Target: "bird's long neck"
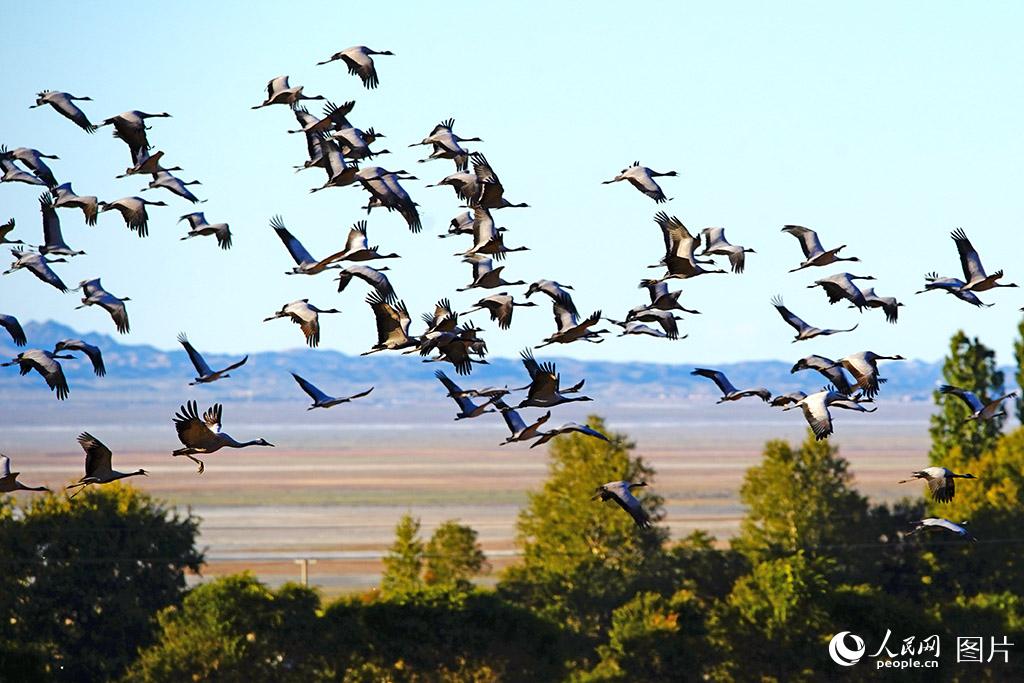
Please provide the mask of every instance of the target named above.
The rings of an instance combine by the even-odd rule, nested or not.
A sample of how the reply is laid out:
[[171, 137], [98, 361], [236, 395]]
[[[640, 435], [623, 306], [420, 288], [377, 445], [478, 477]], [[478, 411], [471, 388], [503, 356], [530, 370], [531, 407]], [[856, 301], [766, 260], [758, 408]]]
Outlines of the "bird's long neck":
[[50, 491], [46, 486], [31, 487], [24, 485], [19, 482], [16, 490], [33, 491]]
[[139, 476], [144, 474], [143, 470], [127, 473], [123, 473], [115, 471], [114, 470], [113, 475], [110, 480], [111, 481], [117, 480], [134, 476]]
[[256, 439], [244, 442], [239, 442], [231, 437], [226, 437], [230, 440], [227, 444], [228, 447], [237, 448], [242, 448], [246, 447], [251, 446], [261, 445], [259, 439]]

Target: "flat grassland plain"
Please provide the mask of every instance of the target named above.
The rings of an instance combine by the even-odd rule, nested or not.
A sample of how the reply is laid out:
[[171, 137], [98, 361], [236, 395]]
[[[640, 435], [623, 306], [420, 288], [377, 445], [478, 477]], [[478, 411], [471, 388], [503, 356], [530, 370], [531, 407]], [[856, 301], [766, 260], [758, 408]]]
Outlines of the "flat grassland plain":
[[[286, 417], [295, 414], [295, 404], [256, 403], [233, 407], [224, 429], [240, 440], [263, 436], [278, 447], [225, 450], [206, 457], [206, 472], [199, 476], [192, 461], [168, 455], [178, 444], [167, 416], [141, 408], [109, 424], [70, 404], [58, 413], [44, 412], [31, 426], [16, 418], [3, 426], [4, 445], [28, 484], [45, 483], [56, 489], [82, 476], [83, 455], [73, 438], [85, 428], [112, 447], [115, 469], [146, 468], [152, 476], [132, 478], [131, 483], [202, 518], [200, 546], [206, 548], [207, 564], [196, 580], [248, 569], [272, 585], [299, 578], [298, 558], [316, 559], [309, 569], [309, 581], [329, 595], [376, 586], [397, 519], [406, 512], [421, 518], [425, 537], [439, 523], [453, 518], [476, 529], [494, 571], [484, 582], [515, 558], [515, 521], [529, 491], [540, 488], [549, 467], [546, 449], [517, 444], [498, 447], [507, 430], [497, 414], [455, 423], [446, 404], [418, 411], [379, 411], [357, 422], [343, 407], [310, 413], [317, 420], [292, 425]], [[609, 430], [626, 433], [636, 442], [636, 452], [656, 469], [653, 489], [666, 499], [666, 519], [674, 539], [703, 528], [724, 542], [736, 532], [744, 511], [738, 496], [745, 469], [758, 463], [765, 440], [781, 438], [796, 444], [804, 438], [805, 423], [798, 411], [780, 412], [754, 400], [717, 406], [702, 400], [590, 404], [595, 412], [607, 415]], [[869, 416], [839, 410], [832, 442], [849, 461], [857, 488], [876, 502], [921, 495], [918, 484], [896, 484], [910, 472], [928, 464], [928, 417], [935, 407], [929, 402], [879, 402], [877, 412]], [[551, 423], [585, 419], [587, 410], [567, 405]], [[578, 491], [580, 505], [591, 505], [589, 483]], [[398, 413], [402, 423], [390, 421]]]

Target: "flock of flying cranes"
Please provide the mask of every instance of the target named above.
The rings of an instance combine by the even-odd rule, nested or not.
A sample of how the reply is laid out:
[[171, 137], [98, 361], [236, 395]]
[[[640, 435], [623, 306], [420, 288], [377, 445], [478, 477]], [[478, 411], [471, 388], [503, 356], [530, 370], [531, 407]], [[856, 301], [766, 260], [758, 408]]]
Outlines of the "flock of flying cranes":
[[[341, 293], [357, 279], [371, 288], [366, 300], [376, 320], [377, 343], [362, 355], [385, 351], [418, 352], [426, 362], [448, 362], [458, 375], [470, 376], [475, 364], [487, 364], [484, 330], [459, 317], [485, 310], [502, 331], [510, 328], [515, 308], [537, 306], [529, 297], [540, 293], [550, 299], [557, 329], [534, 348], [578, 342], [601, 343], [610, 330], [598, 327], [603, 320], [621, 329], [620, 334], [679, 340], [678, 313], [698, 314], [680, 304], [681, 291], [670, 291], [668, 281], [728, 272], [716, 264], [715, 257], [727, 259], [732, 273], [741, 274], [753, 249], [728, 242], [723, 228], [706, 228], [694, 236], [679, 219], [661, 210], [654, 218], [664, 239], [664, 257], [650, 268], [665, 268], [662, 277], [641, 279], [650, 299], [628, 311], [622, 321], [604, 317], [600, 310], [582, 317], [572, 298], [573, 287], [546, 278], [529, 284], [520, 302], [506, 291], [487, 294], [461, 314], [445, 298], [422, 317], [427, 329], [420, 335], [410, 333], [411, 315], [386, 277], [387, 266], [373, 267], [365, 262], [401, 258], [369, 244], [367, 220], [358, 221], [350, 229], [343, 249], [321, 259], [314, 258], [278, 215], [269, 223], [295, 263], [287, 275], [334, 273]], [[327, 180], [310, 192], [355, 185], [368, 192], [367, 213], [378, 207], [400, 214], [413, 234], [423, 230], [416, 204], [401, 183], [418, 178], [408, 173], [365, 164], [387, 151], [370, 149], [384, 134], [355, 127], [349, 120], [356, 101], [339, 105], [290, 85], [287, 75], [270, 80], [265, 100], [253, 110], [283, 104], [291, 109], [306, 143], [308, 158], [295, 169], [321, 168]], [[455, 254], [472, 266], [472, 280], [458, 291], [499, 290], [528, 284], [504, 279], [504, 265], [493, 265], [528, 247], [505, 245], [506, 229], [496, 225], [491, 211], [528, 205], [507, 200], [504, 186], [485, 156], [462, 145], [483, 140], [454, 133], [454, 119], [446, 119], [410, 147], [429, 146], [428, 160], [452, 159], [456, 172], [427, 187], [450, 186], [467, 210], [453, 218], [444, 237], [471, 235], [473, 246]], [[46, 187], [39, 199], [44, 243], [36, 248], [8, 237], [16, 225], [13, 218], [0, 228], [0, 244], [12, 244], [15, 261], [4, 275], [23, 269], [63, 293], [69, 290], [51, 265], [85, 254], [64, 242], [57, 209], [81, 210], [88, 225], [96, 225], [99, 214], [114, 209], [139, 237], [148, 236], [149, 207], [168, 205], [134, 195], [111, 201], [76, 194], [68, 181], [60, 185], [44, 159], [59, 159], [32, 148], [0, 149], [0, 181]], [[519, 388], [463, 389], [441, 369], [434, 374], [458, 408], [456, 421], [500, 412], [511, 434], [500, 445], [530, 441], [533, 448], [572, 431], [607, 442], [605, 434], [573, 422], [546, 429], [553, 406], [592, 399], [581, 394], [585, 379], [564, 390], [554, 363], [537, 361], [529, 347], [520, 354], [530, 382]], [[719, 403], [754, 397], [784, 410], [800, 409], [817, 440], [834, 433], [830, 408], [867, 412], [886, 379], [879, 376], [878, 361], [904, 359], [864, 350], [836, 360], [813, 354], [797, 361], [790, 372], [814, 370], [829, 382], [820, 392], [775, 395], [765, 387], [737, 389], [721, 371], [699, 367], [691, 373], [712, 380], [722, 393]], [[145, 191], [161, 188], [193, 204], [201, 202], [188, 187], [200, 184], [173, 176], [178, 166], [163, 167], [163, 151], [150, 152], [147, 120], [171, 115], [130, 110], [94, 125], [76, 102], [92, 100], [64, 92], [42, 91], [33, 107], [49, 106], [90, 134], [107, 125], [129, 148], [132, 165], [116, 177], [151, 176]], [[203, 456], [225, 449], [272, 445], [262, 438], [239, 442], [221, 429], [223, 407], [217, 403], [201, 414], [195, 401], [188, 401], [172, 418], [182, 447], [171, 454], [192, 459], [203, 473]], [[101, 349], [78, 339], [67, 339], [47, 349], [27, 349], [2, 366], [18, 366], [23, 376], [35, 370], [62, 401], [71, 393], [60, 363], [78, 352], [89, 358], [97, 377], [106, 375]], [[1000, 287], [1017, 287], [1001, 282], [1002, 270], [989, 275], [963, 229], [951, 233], [960, 258], [964, 279], [929, 273], [923, 291], [942, 291], [975, 306], [987, 306], [976, 295]], [[844, 301], [857, 310], [878, 309], [895, 325], [902, 303], [857, 284], [875, 277], [842, 272], [814, 281], [809, 287], [823, 289], [831, 305]], [[85, 475], [67, 488], [77, 492], [88, 486], [148, 473], [143, 469], [125, 473], [113, 470], [111, 450], [86, 431], [77, 438], [86, 454]], [[789, 272], [860, 260], [840, 255], [847, 245], [826, 249], [814, 229], [788, 224], [781, 230], [797, 238], [805, 259]], [[286, 304], [264, 321], [286, 318], [299, 326], [309, 347], [319, 346], [321, 315], [341, 312], [300, 300]], [[107, 311], [121, 335], [130, 331], [126, 303], [131, 299], [110, 294], [96, 278], [80, 282], [81, 307], [96, 305]], [[597, 487], [592, 500], [615, 501], [644, 529], [652, 523], [632, 491], [647, 482], [615, 481]], [[320, 65], [342, 60], [369, 90], [379, 85], [374, 56], [394, 54], [357, 45], [334, 54]], [[625, 181], [658, 204], [669, 201], [656, 178], [677, 176], [677, 171], [658, 172], [636, 162], [603, 184]], [[178, 337], [197, 372], [190, 386], [223, 380], [246, 363], [248, 356], [220, 370], [212, 369], [183, 333]], [[224, 251], [233, 245], [228, 223], [208, 224], [203, 212], [191, 212], [180, 217], [190, 225], [183, 240], [210, 235]], [[943, 386], [940, 391], [959, 397], [972, 409], [971, 420], [992, 420], [1004, 415], [1001, 404], [1014, 393], [986, 402], [963, 388]], [[936, 502], [953, 499], [955, 479], [975, 477], [931, 466], [912, 475], [925, 480]], [[794, 342], [853, 331], [814, 327], [795, 314], [776, 296], [771, 301], [784, 321], [796, 331]], [[293, 372], [296, 383], [313, 400], [308, 409], [328, 408], [368, 396], [374, 388], [335, 398]], [[47, 489], [22, 485], [7, 457], [0, 455], [0, 492]], [[932, 517], [915, 524], [914, 529], [943, 528], [974, 540], [962, 525]], [[19, 347], [28, 343], [20, 324], [13, 316], [0, 315], [0, 324]], [[303, 101], [324, 100], [322, 118], [310, 113]], [[529, 423], [517, 411], [528, 408], [548, 409]], [[527, 396], [513, 406], [507, 397], [522, 390]]]

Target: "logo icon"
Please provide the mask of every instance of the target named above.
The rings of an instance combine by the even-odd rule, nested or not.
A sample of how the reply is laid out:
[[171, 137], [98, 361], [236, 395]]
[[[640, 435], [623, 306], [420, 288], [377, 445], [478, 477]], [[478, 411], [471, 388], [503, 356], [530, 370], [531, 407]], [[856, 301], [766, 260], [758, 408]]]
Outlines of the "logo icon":
[[[866, 651], [864, 640], [858, 636], [847, 631], [843, 631], [834, 635], [829, 644], [829, 654], [833, 661], [842, 666], [852, 666], [860, 660]], [[847, 636], [851, 639], [854, 646], [852, 649], [847, 646]]]

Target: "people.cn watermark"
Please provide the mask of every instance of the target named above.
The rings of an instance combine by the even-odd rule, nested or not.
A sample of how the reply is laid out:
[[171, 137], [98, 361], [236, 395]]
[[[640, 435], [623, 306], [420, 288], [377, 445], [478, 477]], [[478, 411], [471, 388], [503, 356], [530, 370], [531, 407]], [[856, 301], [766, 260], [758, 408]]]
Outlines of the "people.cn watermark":
[[[874, 660], [875, 669], [890, 668], [900, 669], [911, 668], [937, 668], [941, 651], [941, 640], [938, 633], [921, 638], [912, 635], [896, 641], [890, 646], [892, 635], [891, 629], [887, 629], [880, 645], [872, 654], [867, 654], [868, 648], [864, 638], [849, 631], [842, 631], [833, 636], [828, 645], [829, 656], [838, 666], [849, 667], [858, 664], [865, 656]], [[956, 638], [956, 662], [961, 663], [974, 663], [1009, 662], [1010, 648], [1014, 645], [1004, 636], [995, 636], [961, 636]]]

